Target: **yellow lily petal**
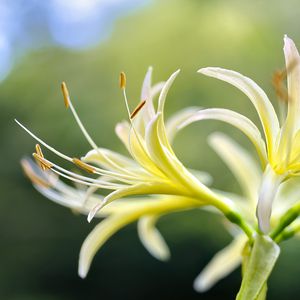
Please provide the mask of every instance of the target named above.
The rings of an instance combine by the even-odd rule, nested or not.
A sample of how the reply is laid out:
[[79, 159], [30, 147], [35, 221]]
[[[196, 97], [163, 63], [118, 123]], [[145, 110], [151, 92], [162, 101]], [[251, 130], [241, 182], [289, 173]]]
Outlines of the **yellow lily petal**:
[[[136, 167], [137, 167], [137, 164], [131, 159], [125, 156], [113, 151], [107, 149], [101, 148], [97, 148], [99, 149], [89, 151], [85, 156], [81, 158], [81, 160], [87, 163], [93, 163], [101, 167], [102, 167], [114, 170], [116, 169], [115, 166], [116, 165], [121, 168]], [[108, 158], [109, 160], [106, 159]]]
[[226, 135], [219, 133], [213, 133], [209, 138], [209, 145], [213, 148], [226, 164], [233, 174], [240, 185], [245, 195], [250, 202], [252, 207], [252, 214], [255, 210], [257, 200], [257, 196], [262, 176], [262, 173], [257, 163], [249, 153], [239, 145]]
[[208, 290], [216, 283], [221, 279], [225, 277], [229, 274], [240, 265], [242, 258], [242, 251], [244, 247], [247, 240], [246, 236], [240, 233], [229, 245], [216, 254], [210, 262], [198, 276], [194, 282], [194, 289], [199, 292], [204, 292]]
[[173, 195], [180, 195], [182, 191], [178, 187], [162, 182], [153, 182], [149, 181], [148, 183], [141, 183], [127, 186], [127, 187], [116, 190], [104, 198], [102, 202], [96, 205], [90, 212], [88, 216], [88, 222], [92, 222], [91, 221], [97, 213], [102, 208], [113, 201], [121, 198], [129, 196], [142, 195], [160, 194]]
[[162, 142], [164, 146], [168, 148], [171, 153], [173, 153], [173, 151], [171, 147], [167, 138], [167, 136], [164, 124], [164, 108], [167, 95], [170, 88], [180, 71], [181, 70], [178, 70], [172, 74], [166, 82], [159, 96], [157, 113], [162, 115], [161, 116], [161, 123], [159, 123], [159, 127], [158, 133]]
[[254, 81], [247, 77], [237, 72], [220, 68], [203, 68], [198, 71], [199, 73], [225, 81], [240, 89], [243, 93], [247, 95], [250, 100], [253, 104], [260, 118], [264, 131], [267, 143], [268, 149], [268, 153], [271, 154], [273, 150], [279, 130], [279, 122], [276, 113], [272, 104], [265, 93]]
[[85, 278], [87, 274], [91, 264], [93, 258], [96, 253], [109, 238], [116, 232], [127, 224], [134, 220], [136, 216], [129, 214], [125, 215], [119, 214], [121, 215], [114, 215], [104, 220], [97, 225], [87, 237], [84, 242], [81, 248], [79, 259], [79, 264], [78, 273], [81, 278]]
[[177, 160], [176, 156], [169, 152], [167, 148], [161, 141], [159, 135], [159, 122], [162, 122], [162, 116], [159, 112], [149, 124], [146, 131], [146, 142], [147, 148], [152, 159], [168, 177], [181, 185], [181, 189], [187, 193], [191, 186], [193, 186], [194, 190], [201, 185], [202, 185], [195, 177], [191, 175], [178, 159]]
[[157, 215], [148, 215], [141, 218], [138, 222], [138, 231], [139, 237], [144, 247], [148, 250], [150, 254], [159, 260], [164, 261], [170, 259], [170, 252], [168, 247], [165, 241], [160, 233], [155, 226], [155, 224], [159, 216]]
[[113, 215], [107, 218], [98, 224], [87, 237], [84, 242], [81, 249], [79, 259], [79, 267], [78, 271], [80, 277], [85, 278], [91, 265], [92, 260], [96, 253], [109, 238], [117, 231], [126, 225], [138, 219], [139, 217], [144, 215], [161, 214], [168, 212], [173, 212], [178, 210], [198, 207], [204, 204], [189, 198], [175, 196], [173, 197], [165, 197], [163, 201], [149, 201], [147, 206], [143, 204], [139, 207], [134, 207], [125, 212]]
[[255, 147], [262, 163], [265, 165], [267, 160], [267, 157], [265, 144], [261, 136], [260, 132], [254, 123], [246, 117], [236, 112], [226, 109], [216, 108], [211, 109], [207, 109], [201, 110], [197, 112], [178, 126], [180, 129], [192, 123], [197, 121], [213, 119], [225, 122], [239, 129], [248, 137]]

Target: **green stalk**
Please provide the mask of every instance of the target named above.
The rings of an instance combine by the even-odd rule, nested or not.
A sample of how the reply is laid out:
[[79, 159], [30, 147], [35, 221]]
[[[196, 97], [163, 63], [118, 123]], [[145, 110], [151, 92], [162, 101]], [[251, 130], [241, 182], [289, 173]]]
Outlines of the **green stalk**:
[[299, 216], [300, 212], [300, 202], [298, 202], [292, 206], [281, 218], [278, 225], [275, 228], [270, 234], [270, 237], [274, 240], [278, 239], [277, 238], [282, 232], [288, 226]]

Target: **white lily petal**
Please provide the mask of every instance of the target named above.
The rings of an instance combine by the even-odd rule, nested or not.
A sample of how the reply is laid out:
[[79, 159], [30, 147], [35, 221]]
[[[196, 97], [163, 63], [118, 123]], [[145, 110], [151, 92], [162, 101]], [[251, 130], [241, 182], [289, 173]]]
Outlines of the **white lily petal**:
[[141, 101], [146, 101], [144, 106], [143, 107], [135, 117], [134, 120], [135, 127], [138, 132], [143, 135], [144, 133], [145, 126], [154, 115], [155, 111], [153, 103], [152, 90], [151, 84], [152, 78], [152, 74], [153, 68], [149, 67], [145, 76], [142, 87], [141, 96]]
[[273, 205], [272, 216], [272, 220], [276, 222], [277, 223], [280, 218], [281, 217], [283, 212], [285, 212], [294, 204], [300, 200], [300, 178], [298, 177], [293, 177], [283, 182], [280, 186], [274, 201]]
[[151, 91], [151, 97], [153, 98], [159, 94], [164, 86], [165, 86], [165, 82], [160, 82], [152, 86]]
[[284, 52], [287, 71], [288, 96], [288, 110], [286, 122], [287, 122], [288, 126], [293, 133], [300, 128], [300, 117], [299, 119], [300, 111], [300, 57], [297, 49], [292, 39], [291, 39], [285, 35], [284, 40]]
[[210, 174], [206, 172], [193, 169], [190, 169], [189, 167], [188, 171], [194, 176], [202, 183], [207, 186], [209, 186], [213, 183], [213, 179], [211, 175]]
[[[183, 209], [199, 207], [201, 204], [193, 199], [184, 197], [172, 196], [173, 197], [168, 196], [160, 199], [163, 201], [158, 201], [154, 199], [151, 201], [147, 201], [147, 206], [144, 202], [139, 205], [139, 201], [135, 201], [130, 208], [124, 206], [124, 210], [123, 213], [115, 214], [107, 218], [95, 227], [85, 240], [80, 251], [78, 272], [80, 277], [85, 278], [89, 270], [92, 260], [96, 253], [109, 238], [117, 231], [126, 225], [136, 220], [144, 215], [161, 214], [173, 212]], [[117, 203], [112, 203], [113, 205]]]
[[248, 152], [228, 136], [221, 133], [213, 133], [209, 138], [209, 145], [213, 148], [226, 164], [233, 174], [240, 185], [245, 195], [250, 202], [254, 212], [256, 206], [259, 187], [260, 187], [260, 182], [262, 177], [262, 173], [257, 163], [250, 154], [249, 152]]
[[229, 245], [216, 254], [206, 267], [203, 270], [194, 281], [194, 289], [199, 292], [204, 292], [208, 290], [221, 279], [225, 277], [229, 274], [240, 265], [242, 258], [242, 251], [248, 238], [243, 234], [239, 234]]
[[[125, 156], [113, 151], [107, 149], [101, 148], [97, 148], [99, 149], [89, 151], [85, 156], [81, 158], [81, 160], [87, 163], [93, 163], [101, 167], [107, 168], [111, 170], [116, 170], [115, 165], [116, 165], [121, 168], [136, 167], [137, 167], [137, 164], [131, 159]], [[119, 168], [116, 169], [119, 170]]]
[[187, 170], [177, 158], [174, 154], [169, 152], [167, 147], [161, 142], [159, 135], [159, 122], [162, 122], [162, 116], [159, 112], [148, 125], [146, 131], [146, 142], [147, 148], [152, 159], [159, 168], [165, 173], [167, 177], [174, 181], [179, 183], [177, 187], [180, 191], [180, 189], [186, 192], [191, 188], [191, 186], [200, 188], [199, 187], [203, 185], [190, 173]]
[[273, 169], [268, 165], [265, 170], [262, 180], [259, 194], [257, 208], [256, 212], [259, 226], [260, 230], [264, 233], [268, 233], [270, 226], [270, 221], [272, 210], [272, 205], [276, 195], [279, 187], [285, 176], [275, 173]]
[[148, 69], [143, 82], [141, 96], [141, 100], [145, 100], [150, 98], [151, 96], [151, 83], [153, 67], [152, 69], [151, 65]]
[[240, 89], [243, 93], [247, 95], [250, 100], [253, 104], [260, 118], [264, 131], [267, 143], [268, 149], [268, 153], [272, 153], [276, 140], [279, 130], [279, 122], [276, 113], [272, 104], [265, 93], [254, 81], [247, 77], [237, 72], [220, 68], [203, 68], [198, 71], [199, 73], [225, 81]]
[[125, 197], [129, 196], [153, 194], [169, 194], [167, 195], [179, 194], [179, 191], [174, 187], [163, 182], [150, 182], [146, 183], [142, 183], [128, 186], [114, 191], [104, 198], [102, 202], [95, 206], [90, 212], [87, 219], [89, 223], [98, 212], [102, 208], [113, 201]]
[[180, 70], [178, 70], [172, 74], [167, 81], [164, 86], [160, 94], [158, 101], [158, 108], [157, 112], [163, 113], [164, 109], [164, 105], [165, 103], [166, 97], [170, 88], [178, 74], [179, 74]]
[[190, 124], [197, 121], [214, 119], [222, 121], [227, 123], [237, 128], [243, 132], [250, 140], [254, 145], [261, 160], [264, 165], [267, 161], [267, 157], [265, 144], [261, 136], [260, 132], [256, 126], [251, 120], [244, 116], [236, 112], [227, 109], [215, 108], [211, 109], [207, 109], [201, 110], [197, 112], [192, 116], [180, 125], [179, 128], [181, 129]]
[[173, 187], [174, 192], [176, 189], [178, 195], [192, 195], [201, 201], [207, 204], [211, 204], [217, 207], [223, 207], [225, 204], [231, 207], [232, 203], [229, 199], [219, 198], [208, 188], [198, 180], [195, 176], [191, 174], [177, 158], [175, 154], [170, 152], [161, 141], [159, 135], [159, 122], [162, 122], [162, 116], [159, 112], [148, 126], [146, 132], [146, 142], [147, 148], [152, 159], [163, 171], [169, 179], [176, 183]]
[[190, 107], [180, 111], [175, 114], [169, 119], [167, 120], [166, 125], [166, 133], [170, 144], [172, 144], [173, 141], [176, 135], [179, 130], [179, 125], [191, 117], [198, 111], [201, 109], [198, 107]]
[[96, 253], [111, 236], [120, 229], [130, 222], [135, 220], [135, 215], [129, 214], [121, 214], [119, 215], [114, 215], [105, 219], [96, 226], [87, 237], [84, 242], [81, 248], [79, 258], [79, 262], [78, 273], [81, 278], [85, 278], [89, 270], [92, 261]]
[[124, 122], [117, 123], [117, 124], [115, 128], [115, 132], [118, 137], [125, 146], [128, 151], [130, 151], [129, 140], [130, 124], [126, 121], [122, 121]]
[[164, 109], [166, 98], [170, 88], [180, 71], [181, 70], [178, 70], [172, 74], [166, 82], [159, 96], [158, 103], [157, 113], [162, 115], [161, 116], [161, 121], [158, 128], [158, 133], [161, 140], [165, 147], [167, 147], [172, 154], [174, 152], [173, 151], [168, 140], [166, 130], [164, 124]]
[[164, 239], [160, 233], [155, 226], [155, 222], [156, 223], [159, 216], [157, 215], [148, 215], [141, 218], [138, 222], [138, 231], [139, 237], [144, 247], [148, 250], [150, 254], [159, 260], [164, 261], [170, 259], [170, 252], [168, 247]]

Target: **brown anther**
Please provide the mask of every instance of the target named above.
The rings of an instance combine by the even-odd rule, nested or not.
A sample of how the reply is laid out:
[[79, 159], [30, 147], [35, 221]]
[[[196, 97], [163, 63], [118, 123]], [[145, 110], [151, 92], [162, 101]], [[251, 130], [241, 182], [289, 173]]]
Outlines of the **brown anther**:
[[70, 103], [70, 99], [69, 92], [68, 90], [65, 82], [62, 82], [61, 85], [62, 92], [63, 94], [65, 107], [68, 108]]
[[42, 152], [41, 148], [39, 144], [36, 144], [35, 149], [36, 149], [36, 153], [41, 157], [44, 158], [44, 156]]
[[286, 78], [288, 73], [292, 72], [295, 67], [299, 64], [299, 60], [294, 60], [286, 68], [282, 70], [278, 70], [273, 73], [272, 80], [272, 84], [274, 88], [276, 94], [279, 100], [284, 101], [282, 102], [287, 103], [292, 100], [290, 99], [289, 99], [287, 87], [285, 86], [284, 81]]
[[272, 77], [272, 84], [274, 88], [277, 98], [285, 103], [289, 102], [288, 101], [288, 94], [287, 89], [284, 84], [283, 82], [286, 77], [286, 71], [282, 71], [278, 70], [279, 71], [275, 71]]
[[90, 173], [95, 173], [96, 170], [91, 166], [81, 161], [80, 159], [76, 158], [72, 158], [73, 163], [80, 168]]
[[121, 89], [125, 89], [126, 85], [126, 76], [124, 72], [121, 72], [119, 78], [119, 84]]
[[146, 100], [142, 100], [144, 101], [141, 101], [138, 105], [133, 111], [130, 116], [130, 119], [133, 119], [143, 107], [146, 103]]
[[38, 154], [37, 153], [33, 153], [33, 157], [34, 157], [36, 161], [44, 171], [47, 170], [51, 169], [53, 166], [52, 164], [47, 161], [42, 157]]
[[47, 181], [43, 179], [36, 174], [28, 161], [24, 159], [21, 160], [21, 165], [24, 173], [31, 181], [34, 184], [42, 186], [48, 188], [52, 185]]

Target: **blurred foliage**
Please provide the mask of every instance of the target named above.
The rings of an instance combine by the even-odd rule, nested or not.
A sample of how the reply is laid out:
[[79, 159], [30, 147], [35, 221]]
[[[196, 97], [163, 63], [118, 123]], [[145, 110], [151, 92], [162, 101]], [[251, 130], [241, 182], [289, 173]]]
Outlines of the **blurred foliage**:
[[[166, 80], [170, 74], [178, 68], [183, 69], [170, 92], [166, 108], [167, 116], [186, 106], [217, 107], [232, 108], [257, 120], [254, 110], [246, 97], [229, 85], [198, 75], [196, 69], [207, 66], [220, 66], [236, 70], [248, 75], [263, 87], [276, 104], [276, 99], [271, 84], [272, 73], [283, 66], [282, 42], [283, 34], [288, 33], [300, 47], [300, 30], [298, 24], [300, 16], [299, 2], [295, 0], [252, 1], [220, 0], [201, 1], [196, 0], [154, 1], [150, 6], [118, 22], [111, 37], [96, 48], [83, 52], [70, 52], [59, 49], [42, 49], [25, 57], [1, 86], [0, 91], [1, 116], [0, 121], [2, 165], [1, 169], [0, 234], [1, 238], [0, 257], [0, 298], [17, 300], [118, 299], [232, 299], [239, 286], [240, 278], [239, 270], [205, 294], [200, 295], [192, 290], [192, 281], [214, 253], [231, 240], [219, 225], [221, 220], [205, 212], [195, 211], [167, 216], [158, 223], [172, 251], [172, 260], [167, 263], [158, 262], [147, 253], [139, 243], [134, 224], [123, 230], [111, 239], [96, 257], [90, 273], [85, 281], [77, 277], [77, 259], [81, 243], [95, 224], [87, 224], [85, 216], [77, 216], [45, 199], [35, 191], [21, 173], [19, 162], [21, 156], [31, 154], [35, 142], [12, 121], [15, 117], [56, 148], [73, 156], [83, 155], [89, 148], [71, 116], [64, 108], [59, 85], [63, 79], [67, 82], [75, 105], [83, 121], [99, 145], [126, 153], [124, 148], [113, 134], [115, 123], [127, 117], [121, 94], [118, 88], [118, 75], [121, 70], [127, 71], [129, 102], [133, 108], [139, 100], [140, 89], [144, 74], [150, 64], [154, 67], [154, 81]], [[235, 130], [217, 122], [206, 121], [192, 126], [180, 133], [175, 143], [175, 151], [187, 166], [208, 171], [214, 176], [214, 187], [239, 192], [238, 186], [224, 165], [208, 147], [206, 139], [210, 132], [220, 130], [230, 133], [239, 141], [252, 149], [244, 137]], [[295, 298], [300, 289], [298, 282], [299, 267], [294, 262], [300, 249], [299, 240], [284, 244], [281, 258], [270, 281], [269, 299]], [[45, 153], [51, 159], [51, 153]]]

